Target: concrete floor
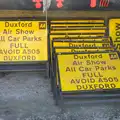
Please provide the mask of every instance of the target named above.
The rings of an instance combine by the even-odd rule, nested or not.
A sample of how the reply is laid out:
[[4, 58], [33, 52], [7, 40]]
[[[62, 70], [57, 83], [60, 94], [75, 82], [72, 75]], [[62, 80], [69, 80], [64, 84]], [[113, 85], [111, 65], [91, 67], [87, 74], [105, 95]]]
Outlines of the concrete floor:
[[113, 104], [109, 105], [83, 106], [75, 106], [67, 108], [61, 109], [60, 107], [56, 106], [55, 106], [51, 91], [50, 90], [50, 81], [38, 73], [27, 73], [22, 72], [18, 73], [12, 73], [8, 74], [0, 79], [0, 120], [120, 120], [120, 105], [117, 105]]

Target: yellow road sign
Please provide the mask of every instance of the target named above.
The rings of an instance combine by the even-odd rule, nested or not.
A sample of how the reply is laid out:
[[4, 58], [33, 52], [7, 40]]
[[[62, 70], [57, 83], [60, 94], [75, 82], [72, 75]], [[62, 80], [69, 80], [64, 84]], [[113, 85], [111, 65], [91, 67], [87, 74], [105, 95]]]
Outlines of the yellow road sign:
[[80, 40], [84, 41], [88, 40], [89, 41], [110, 41], [110, 39], [111, 38], [107, 37], [105, 39], [104, 34], [92, 35], [66, 35], [68, 36], [64, 35], [58, 35], [60, 34], [56, 35], [50, 35], [50, 41], [55, 40], [55, 39], [60, 40], [60, 39], [63, 40]]
[[87, 41], [87, 42], [82, 41], [84, 42], [80, 41], [53, 41], [53, 47], [80, 47], [78, 48], [85, 47], [110, 47], [110, 43], [106, 42], [107, 43], [103, 42], [95, 42], [94, 41], [92, 42]]
[[50, 28], [57, 29], [55, 28], [60, 28], [64, 27], [62, 28], [71, 27], [72, 28], [77, 27], [75, 28], [80, 27], [91, 27], [94, 28], [92, 27], [99, 28], [104, 27], [104, 24], [100, 23], [102, 24], [89, 24], [83, 23], [85, 24], [80, 24], [76, 23], [75, 25], [75, 23], [71, 24], [66, 24], [62, 23], [64, 24], [52, 24], [51, 23]]
[[[64, 34], [63, 35], [57, 34], [56, 35], [54, 34], [53, 35], [50, 35], [50, 48], [51, 48], [51, 51], [52, 51], [52, 40], [54, 40], [54, 39], [59, 39], [59, 40], [61, 39], [61, 40], [64, 40], [64, 39], [67, 40], [67, 39], [70, 40], [71, 39], [71, 40], [78, 40], [79, 41], [79, 40], [86, 41], [87, 39], [88, 41], [110, 41], [110, 38], [109, 37], [106, 37], [107, 38], [103, 37], [104, 36], [104, 34], [98, 34], [98, 36], [97, 35], [67, 35], [67, 36]], [[52, 55], [52, 52], [51, 52], [51, 55]], [[103, 38], [102, 38], [103, 37]]]
[[67, 25], [65, 27], [64, 23], [62, 27], [61, 23], [60, 26], [56, 25], [52, 26], [52, 24], [50, 28], [52, 30], [60, 30], [65, 29], [63, 30], [67, 29], [65, 30], [72, 29], [70, 30], [75, 29], [83, 30], [81, 29], [85, 30], [87, 29], [100, 30], [104, 30], [108, 27], [104, 26], [93, 25], [95, 24], [91, 25], [93, 24], [82, 24], [74, 26], [72, 24], [71, 26]]
[[116, 42], [120, 41], [120, 18], [116, 19], [110, 19], [109, 22], [109, 36], [112, 38], [113, 42], [118, 41]]
[[25, 61], [46, 61], [48, 60], [48, 56], [47, 49], [48, 48], [47, 43], [48, 45], [47, 40], [46, 21], [0, 21], [0, 57], [0, 62], [4, 62]]
[[120, 88], [120, 73], [119, 75], [120, 67], [120, 61], [117, 52], [113, 52], [109, 53], [93, 53], [75, 54], [74, 53], [68, 54], [61, 54], [57, 55], [58, 65], [59, 74], [60, 78], [59, 79], [61, 90], [61, 91], [65, 92], [66, 91], [84, 91], [110, 89], [115, 89]]
[[81, 19], [79, 20], [52, 20], [51, 23], [103, 23], [104, 25], [105, 21], [101, 19]]
[[97, 30], [91, 29], [85, 30], [87, 29], [83, 30], [75, 30], [77, 29], [73, 30], [66, 30], [62, 29], [64, 30], [51, 30], [50, 33], [77, 33], [84, 34], [85, 33], [89, 35], [90, 34], [94, 34], [92, 33], [96, 34], [98, 33], [102, 34], [100, 33], [105, 34], [106, 30], [102, 29], [104, 30], [95, 29]]
[[95, 48], [90, 48], [92, 49], [88, 48], [89, 49], [85, 48], [68, 48], [62, 47], [64, 48], [60, 47], [61, 48], [57, 47], [55, 49], [55, 53], [60, 53], [73, 52], [87, 52], [85, 51], [89, 52], [98, 51], [104, 51], [102, 52], [106, 51], [110, 51], [115, 50], [113, 48], [109, 47], [106, 48], [102, 47], [97, 48], [99, 49]]

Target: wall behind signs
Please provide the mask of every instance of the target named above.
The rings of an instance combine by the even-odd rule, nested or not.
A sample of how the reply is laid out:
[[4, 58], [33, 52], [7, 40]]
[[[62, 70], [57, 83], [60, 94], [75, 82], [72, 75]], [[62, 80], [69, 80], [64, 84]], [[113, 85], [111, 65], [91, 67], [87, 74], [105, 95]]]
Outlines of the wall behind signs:
[[[100, 2], [100, 0], [97, 0], [97, 7], [95, 8], [90, 8], [89, 3], [90, 5], [90, 0], [64, 0], [64, 4], [63, 8], [60, 9], [63, 10], [120, 10], [120, 0], [110, 0], [110, 3], [108, 8], [100, 8], [98, 7]], [[0, 10], [7, 10], [5, 9], [12, 10], [34, 10], [36, 9], [34, 3], [33, 4], [32, 0], [0, 0]], [[49, 10], [54, 10], [59, 9], [56, 6], [56, 0], [52, 0], [51, 6], [50, 6]], [[41, 9], [43, 8], [39, 9], [39, 10], [43, 10]]]

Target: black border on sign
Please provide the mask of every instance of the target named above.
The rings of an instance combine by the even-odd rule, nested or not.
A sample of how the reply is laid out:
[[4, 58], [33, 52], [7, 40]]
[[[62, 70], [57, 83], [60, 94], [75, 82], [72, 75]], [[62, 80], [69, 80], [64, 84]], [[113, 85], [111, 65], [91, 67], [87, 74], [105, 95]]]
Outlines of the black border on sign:
[[[57, 63], [58, 64], [56, 56], [55, 57], [55, 62], [53, 63], [54, 65], [55, 70], [54, 68], [55, 72], [55, 77], [54, 82], [54, 86], [55, 90], [54, 88], [55, 92], [55, 99], [57, 106], [59, 104], [59, 100], [61, 100], [60, 88], [59, 84], [56, 83], [60, 81], [58, 79], [58, 75], [57, 68], [58, 70], [57, 66], [58, 67]], [[57, 78], [57, 79], [56, 80], [56, 78]], [[58, 80], [58, 81], [57, 82], [57, 80]]]
[[[57, 65], [58, 71], [57, 69], [58, 73], [58, 77], [60, 85], [59, 84], [61, 92], [64, 93], [85, 93], [83, 92], [87, 93], [98, 92], [99, 93], [104, 91], [108, 92], [106, 91], [120, 91], [120, 89], [119, 88], [111, 90], [112, 89], [105, 89], [100, 91], [94, 90], [89, 90], [83, 91], [85, 90], [79, 91], [62, 91], [61, 86], [60, 77], [59, 64], [59, 62]], [[73, 53], [69, 53], [65, 52], [67, 53], [56, 53], [56, 58], [58, 62], [58, 54], [59, 55], [63, 55], [76, 54], [88, 54], [88, 52], [79, 52]], [[101, 52], [92, 52], [89, 54], [103, 53], [108, 53], [109, 55], [109, 52], [105, 52], [107, 51], [103, 52], [99, 51]], [[113, 53], [117, 53], [118, 54], [118, 58], [119, 56], [118, 51], [113, 51]], [[120, 59], [120, 58], [119, 57], [119, 59]]]
[[[32, 17], [34, 18], [30, 17], [7, 17], [3, 18], [0, 18], [0, 21], [45, 21], [47, 23], [46, 19], [43, 17], [42, 18], [38, 17]], [[47, 44], [47, 60], [43, 61], [18, 61], [8, 62], [10, 61], [6, 62], [0, 62], [0, 64], [8, 64], [10, 63], [13, 64], [11, 63], [16, 64], [29, 64], [30, 63], [35, 64], [33, 63], [37, 64], [41, 63], [45, 63], [49, 61], [49, 44]], [[49, 43], [48, 40], [49, 39], [47, 39], [47, 43]], [[48, 32], [47, 34], [47, 38], [48, 38]], [[46, 23], [46, 25], [47, 25], [47, 24]]]
[[[56, 59], [53, 58], [52, 60], [51, 69], [51, 77], [52, 75], [51, 80], [51, 85], [52, 91], [55, 97], [56, 95]], [[53, 57], [53, 56], [52, 55], [52, 57]]]

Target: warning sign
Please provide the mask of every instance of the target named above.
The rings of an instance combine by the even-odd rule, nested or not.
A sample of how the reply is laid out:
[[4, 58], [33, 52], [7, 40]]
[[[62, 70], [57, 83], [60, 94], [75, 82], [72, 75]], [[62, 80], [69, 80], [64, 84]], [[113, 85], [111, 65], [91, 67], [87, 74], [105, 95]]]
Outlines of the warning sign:
[[58, 60], [58, 65], [59, 73], [60, 79], [59, 77], [61, 89], [63, 92], [68, 91], [77, 91], [86, 90], [84, 91], [93, 90], [98, 90], [109, 89], [113, 89], [120, 88], [120, 73], [119, 75], [120, 67], [120, 62], [118, 54], [115, 52], [107, 53], [103, 53], [99, 52], [101, 53], [92, 53], [86, 54], [88, 53], [80, 54], [72, 54], [74, 53], [68, 54], [60, 54], [57, 56]]
[[116, 19], [110, 19], [109, 22], [109, 35], [112, 39], [114, 43], [115, 41], [118, 42], [119, 41], [120, 43], [120, 18]]
[[46, 22], [44, 21], [0, 21], [0, 61], [4, 62], [19, 61], [47, 61], [48, 57], [47, 50], [47, 39]]

